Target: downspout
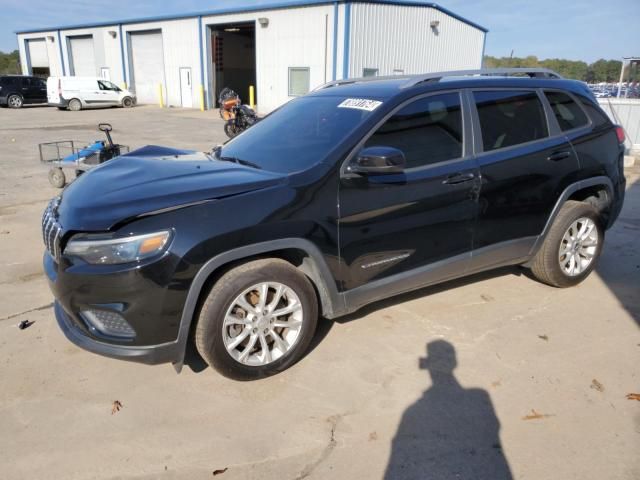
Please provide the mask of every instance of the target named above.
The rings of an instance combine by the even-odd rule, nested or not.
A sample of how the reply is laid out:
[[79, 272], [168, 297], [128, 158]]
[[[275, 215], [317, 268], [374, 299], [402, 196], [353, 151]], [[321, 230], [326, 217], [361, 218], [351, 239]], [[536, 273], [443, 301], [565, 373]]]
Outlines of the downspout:
[[344, 36], [343, 61], [343, 79], [349, 78], [349, 59], [350, 37], [350, 23], [351, 7], [351, 3], [345, 3], [345, 16], [344, 23], [345, 21]]
[[205, 100], [204, 87], [205, 83], [204, 64], [204, 59], [202, 29], [202, 16], [198, 16], [198, 30], [199, 46], [200, 68], [200, 83], [199, 90], [200, 110], [203, 111], [205, 110]]
[[62, 76], [66, 76], [66, 70], [64, 62], [64, 58], [63, 54], [61, 36], [60, 30], [57, 30], [58, 48], [59, 52], [62, 71]]
[[119, 30], [120, 45], [121, 55], [121, 62], [123, 79], [124, 85], [124, 89], [128, 89], [127, 83], [126, 66], [124, 48], [123, 32], [122, 28], [122, 24], [118, 24]]

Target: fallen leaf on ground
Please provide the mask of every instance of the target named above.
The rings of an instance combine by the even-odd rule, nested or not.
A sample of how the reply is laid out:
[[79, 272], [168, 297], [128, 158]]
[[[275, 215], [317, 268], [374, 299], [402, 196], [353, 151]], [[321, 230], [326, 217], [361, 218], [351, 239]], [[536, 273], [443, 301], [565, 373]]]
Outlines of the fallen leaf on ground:
[[544, 335], [538, 335], [538, 338], [543, 339], [541, 340], [547, 341], [549, 340], [548, 336], [546, 334]]
[[227, 468], [214, 470], [213, 472], [213, 476], [216, 476], [224, 473], [228, 470], [228, 466]]
[[530, 414], [527, 415], [522, 418], [524, 420], [531, 420], [547, 418], [554, 416], [555, 415], [549, 414], [543, 414], [538, 412], [533, 409], [532, 409]]
[[378, 436], [376, 431], [374, 431], [369, 434], [369, 441], [373, 441], [377, 440]]
[[598, 380], [594, 379], [593, 378], [590, 388], [594, 389], [600, 392], [602, 392], [604, 391], [604, 387]]
[[640, 394], [638, 393], [630, 393], [626, 395], [626, 398], [629, 400], [635, 400], [640, 401]]
[[495, 388], [496, 387], [502, 386], [501, 385], [501, 380], [497, 380], [493, 382], [492, 381], [491, 386]]
[[493, 301], [494, 299], [491, 295], [485, 294], [480, 294], [481, 298], [487, 302]]
[[122, 407], [123, 409], [123, 404], [118, 400], [114, 400], [112, 404], [112, 415], [118, 412]]

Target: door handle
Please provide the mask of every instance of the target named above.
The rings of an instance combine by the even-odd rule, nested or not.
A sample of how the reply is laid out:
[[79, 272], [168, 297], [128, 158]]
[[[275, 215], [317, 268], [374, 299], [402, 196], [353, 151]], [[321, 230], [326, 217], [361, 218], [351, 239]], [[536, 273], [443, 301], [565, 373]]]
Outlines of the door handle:
[[459, 173], [448, 176], [442, 183], [446, 185], [456, 185], [474, 180], [475, 178], [475, 174], [470, 172], [468, 173]]
[[546, 158], [549, 161], [554, 161], [554, 162], [562, 160], [567, 158], [571, 156], [571, 152], [569, 151], [556, 151], [558, 152], [554, 152]]

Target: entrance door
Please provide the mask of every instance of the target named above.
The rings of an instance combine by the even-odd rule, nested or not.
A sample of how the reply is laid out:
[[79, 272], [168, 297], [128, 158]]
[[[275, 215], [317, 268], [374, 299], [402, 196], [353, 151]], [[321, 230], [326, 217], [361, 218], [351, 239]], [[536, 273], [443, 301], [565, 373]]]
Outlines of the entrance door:
[[364, 146], [388, 146], [402, 151], [406, 159], [406, 167], [402, 173], [372, 175], [366, 176], [343, 174], [340, 187], [340, 242], [343, 284], [349, 306], [358, 306], [368, 302], [373, 297], [383, 297], [459, 275], [469, 266], [472, 248], [472, 233], [478, 206], [479, 171], [469, 149], [468, 126], [464, 129], [460, 93], [453, 92], [432, 95], [415, 100], [394, 113], [366, 142]]
[[192, 79], [191, 68], [185, 67], [180, 67], [180, 84], [181, 100], [181, 104], [183, 108], [193, 108]]

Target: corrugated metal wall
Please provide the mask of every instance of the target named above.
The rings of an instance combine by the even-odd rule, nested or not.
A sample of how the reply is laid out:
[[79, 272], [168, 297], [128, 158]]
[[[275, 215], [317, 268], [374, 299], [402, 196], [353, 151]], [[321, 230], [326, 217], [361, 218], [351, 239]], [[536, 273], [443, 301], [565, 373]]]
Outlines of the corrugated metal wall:
[[125, 52], [125, 60], [128, 82], [131, 77], [130, 73], [132, 68], [130, 57], [130, 48], [128, 40], [128, 33], [155, 30], [161, 30], [162, 38], [164, 62], [164, 78], [157, 78], [157, 84], [162, 84], [163, 88], [164, 104], [172, 106], [181, 106], [180, 77], [180, 68], [191, 68], [193, 78], [199, 80], [192, 83], [193, 106], [200, 106], [199, 91], [198, 87], [200, 76], [200, 52], [198, 42], [198, 25], [197, 18], [123, 25]]
[[[288, 95], [288, 83], [289, 67], [308, 67], [310, 71], [310, 89], [332, 79], [333, 39], [333, 5], [323, 6], [281, 9], [268, 11], [203, 17], [203, 40], [206, 47], [211, 26], [240, 22], [256, 22], [256, 93], [259, 112], [267, 113], [293, 98]], [[267, 18], [269, 22], [268, 27], [261, 27], [257, 20], [262, 17]], [[238, 92], [243, 101], [248, 101], [248, 92]], [[210, 95], [211, 82], [205, 82], [206, 95]], [[211, 64], [210, 52], [206, 61]]]
[[[395, 70], [402, 70], [405, 74], [424, 73], [436, 71], [481, 68], [485, 33], [474, 27], [433, 8], [358, 3], [351, 5], [351, 18], [349, 76], [358, 77], [363, 75], [363, 69], [370, 68], [379, 69], [378, 75], [393, 75]], [[437, 33], [430, 26], [431, 21], [438, 21]]]
[[634, 150], [640, 150], [640, 99], [632, 99], [602, 98], [597, 101], [607, 113], [613, 122], [622, 125], [627, 137], [626, 146]]

